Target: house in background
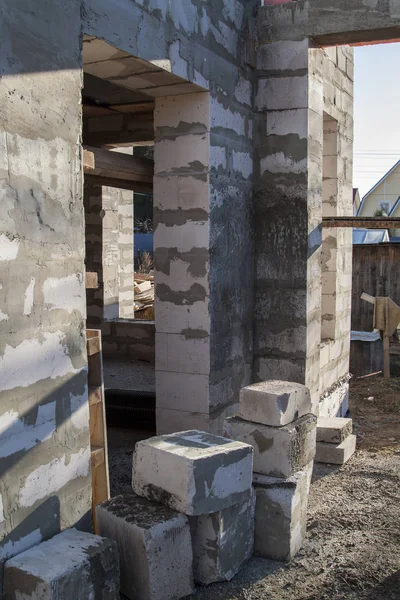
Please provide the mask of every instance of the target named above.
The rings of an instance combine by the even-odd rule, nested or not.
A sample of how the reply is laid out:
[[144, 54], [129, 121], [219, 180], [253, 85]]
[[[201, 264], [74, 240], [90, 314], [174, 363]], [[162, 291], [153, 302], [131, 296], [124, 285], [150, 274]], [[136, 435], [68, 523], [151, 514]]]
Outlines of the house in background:
[[[382, 214], [392, 217], [400, 217], [400, 159], [372, 188], [363, 198], [358, 210], [357, 216], [362, 217], [371, 217], [382, 211]], [[400, 229], [394, 229], [389, 231], [390, 241], [400, 241]], [[353, 199], [353, 207], [354, 205], [354, 197]]]

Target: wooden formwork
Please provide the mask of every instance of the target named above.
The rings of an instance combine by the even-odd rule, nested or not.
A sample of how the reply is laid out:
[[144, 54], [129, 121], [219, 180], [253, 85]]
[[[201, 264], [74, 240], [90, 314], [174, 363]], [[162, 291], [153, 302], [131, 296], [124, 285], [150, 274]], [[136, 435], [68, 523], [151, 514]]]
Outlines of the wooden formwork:
[[106, 421], [102, 354], [101, 334], [101, 330], [86, 329], [87, 343], [88, 370], [90, 435], [91, 453], [92, 491], [92, 510], [94, 530], [97, 533], [95, 509], [96, 505], [110, 498]]

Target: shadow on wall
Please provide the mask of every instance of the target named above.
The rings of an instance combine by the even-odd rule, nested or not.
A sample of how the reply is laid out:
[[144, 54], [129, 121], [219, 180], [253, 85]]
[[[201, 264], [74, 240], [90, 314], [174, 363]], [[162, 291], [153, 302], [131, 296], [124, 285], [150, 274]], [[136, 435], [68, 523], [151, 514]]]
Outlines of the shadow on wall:
[[[0, 417], [0, 537], [0, 591], [3, 566], [6, 560], [51, 537], [64, 528], [73, 527], [88, 531], [92, 530], [89, 428], [89, 408], [87, 396], [87, 369], [82, 370], [62, 382], [27, 410], [20, 413], [13, 409], [4, 412]], [[16, 408], [21, 396], [27, 391], [23, 388], [14, 388], [10, 393]], [[43, 380], [38, 383], [43, 385]]]

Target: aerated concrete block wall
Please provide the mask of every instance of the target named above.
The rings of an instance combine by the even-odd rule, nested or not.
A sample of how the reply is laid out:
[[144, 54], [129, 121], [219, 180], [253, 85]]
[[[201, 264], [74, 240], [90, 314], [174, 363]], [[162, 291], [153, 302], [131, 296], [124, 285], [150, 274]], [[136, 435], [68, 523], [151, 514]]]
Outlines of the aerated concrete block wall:
[[313, 53], [321, 54], [322, 50], [314, 49], [308, 39], [298, 39], [294, 31], [293, 40], [272, 42], [260, 47], [257, 60], [257, 90], [255, 104], [257, 119], [255, 199], [256, 271], [256, 293], [254, 331], [254, 373], [256, 380], [277, 379], [303, 383], [310, 388], [313, 410], [317, 410], [319, 399], [319, 348], [321, 333], [320, 315], [321, 311], [321, 263], [322, 175], [322, 129], [323, 95], [322, 64], [319, 69], [314, 68], [312, 62]]
[[[252, 84], [245, 54], [245, 1], [223, 0], [216, 2], [172, 2], [121, 0], [112, 7], [104, 0], [42, 1], [32, 13], [30, 2], [5, 0], [2, 7], [4, 23], [0, 91], [3, 108], [0, 119], [2, 209], [0, 242], [1, 274], [0, 302], [1, 440], [0, 527], [2, 535], [0, 561], [48, 538], [66, 526], [90, 526], [91, 493], [85, 338], [85, 283], [84, 279], [85, 231], [80, 143], [81, 139], [82, 33], [94, 35], [133, 55], [157, 64], [195, 84], [207, 99], [209, 148], [193, 160], [203, 164], [209, 183], [206, 209], [195, 192], [194, 200], [205, 210], [207, 239], [187, 249], [206, 247], [207, 266], [204, 302], [208, 307], [204, 339], [201, 324], [190, 323], [179, 335], [209, 345], [206, 373], [188, 373], [201, 376], [197, 391], [205, 398], [204, 408], [186, 406], [194, 424], [212, 430], [237, 401], [239, 389], [251, 381], [252, 344], [251, 325], [252, 312], [251, 149]], [[92, 251], [91, 269], [99, 273], [100, 289], [87, 291], [92, 295], [87, 325], [101, 327], [104, 286], [101, 255], [103, 237], [100, 232], [101, 188], [88, 181], [87, 252]], [[147, 344], [152, 335], [143, 329], [141, 342]], [[189, 211], [182, 216], [190, 224], [194, 224]], [[172, 394], [180, 387], [173, 383]]]
[[[322, 231], [322, 216], [350, 215], [352, 192], [352, 80], [349, 75], [353, 68], [352, 51], [348, 48], [335, 48], [327, 52], [315, 46], [307, 39], [299, 39], [295, 30], [292, 40], [271, 42], [262, 46], [258, 52], [256, 108], [258, 112], [256, 149], [258, 176], [256, 180], [255, 210], [256, 256], [256, 292], [254, 369], [257, 380], [273, 378], [304, 383], [311, 391], [313, 410], [318, 414], [321, 397], [341, 378], [348, 375], [351, 279], [351, 231]], [[328, 57], [335, 54], [343, 69]], [[326, 354], [326, 346], [333, 354]]]
[[[346, 411], [347, 405], [350, 341], [352, 262], [352, 229], [338, 229], [324, 229], [322, 247], [323, 258], [322, 275], [323, 292], [332, 292], [322, 318], [328, 325], [327, 336], [322, 336], [320, 356], [320, 416], [337, 416], [339, 410]], [[324, 216], [352, 216], [353, 117], [353, 92], [354, 66], [353, 49], [348, 46], [325, 49], [322, 59], [322, 65], [324, 76], [324, 127], [323, 206]]]
[[71, 526], [91, 528], [91, 490], [85, 328], [84, 232], [81, 157], [81, 103], [80, 2], [40, 2], [32, 12], [30, 2], [2, 2], [2, 53], [0, 59], [0, 98], [2, 109], [0, 117], [0, 176], [1, 198], [0, 222], [0, 584], [3, 564], [6, 559]]

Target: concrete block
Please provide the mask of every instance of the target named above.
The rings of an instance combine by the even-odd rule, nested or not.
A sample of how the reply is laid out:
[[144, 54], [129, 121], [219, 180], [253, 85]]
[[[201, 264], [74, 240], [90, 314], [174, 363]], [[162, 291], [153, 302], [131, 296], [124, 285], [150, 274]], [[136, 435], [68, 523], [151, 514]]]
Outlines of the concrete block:
[[317, 442], [324, 442], [334, 444], [339, 444], [345, 440], [348, 436], [352, 434], [352, 419], [348, 418], [337, 418], [333, 417], [329, 418], [325, 417], [319, 417], [317, 423], [317, 436], [316, 438]]
[[114, 541], [73, 529], [69, 529], [9, 560], [5, 565], [4, 580], [4, 588], [5, 600], [19, 600], [23, 598], [33, 600], [86, 600], [90, 598], [94, 600], [117, 600], [119, 596], [119, 563], [117, 546]]
[[265, 381], [242, 388], [240, 395], [240, 405], [238, 415], [244, 419], [256, 423], [280, 427], [289, 423], [310, 412], [311, 408], [311, 400], [309, 391], [306, 386], [297, 383], [293, 383], [285, 381], [272, 380]]
[[120, 556], [121, 580], [121, 592], [133, 600], [155, 600], [178, 599], [190, 594], [194, 591], [193, 578], [193, 561], [191, 535], [187, 517], [182, 514], [131, 493], [116, 497], [98, 506], [96, 510], [98, 527], [101, 534], [115, 541], [118, 545]]
[[316, 462], [343, 465], [349, 460], [354, 453], [356, 448], [356, 435], [352, 434], [347, 436], [347, 438], [338, 445], [322, 442], [317, 442], [316, 447], [316, 453], [315, 458]]
[[309, 414], [289, 424], [278, 428], [245, 421], [237, 417], [232, 417], [225, 420], [224, 433], [226, 437], [243, 442], [252, 446], [254, 450], [254, 459], [253, 472], [276, 477], [289, 477], [301, 469], [307, 464], [314, 459], [316, 439], [316, 425], [317, 419], [314, 415]]
[[253, 484], [256, 494], [255, 533], [255, 555], [276, 560], [288, 560], [294, 556], [302, 546], [306, 532], [308, 497], [312, 473], [313, 464], [311, 461], [304, 469], [287, 479], [281, 479], [254, 474]]
[[163, 504], [188, 515], [199, 515], [217, 512], [247, 499], [251, 491], [252, 467], [252, 446], [197, 430], [183, 432], [151, 438], [137, 443], [133, 456], [133, 469], [132, 488], [139, 495]]
[[221, 511], [207, 515], [203, 515], [196, 517], [189, 517], [192, 532], [193, 546], [193, 565], [195, 581], [204, 585], [219, 581], [229, 581], [237, 574], [242, 566], [252, 556], [254, 544], [255, 493], [253, 489], [251, 495], [247, 500]]

